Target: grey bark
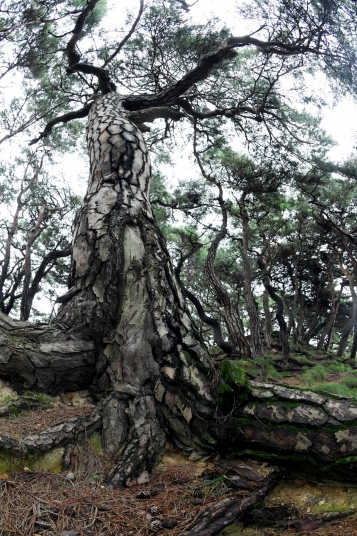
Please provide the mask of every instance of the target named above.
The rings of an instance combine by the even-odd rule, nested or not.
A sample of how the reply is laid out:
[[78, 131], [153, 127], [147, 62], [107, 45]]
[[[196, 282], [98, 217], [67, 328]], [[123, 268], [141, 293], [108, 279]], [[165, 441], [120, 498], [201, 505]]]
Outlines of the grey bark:
[[260, 332], [260, 323], [258, 310], [254, 300], [252, 289], [252, 272], [250, 260], [248, 255], [249, 243], [249, 216], [244, 204], [246, 194], [243, 193], [240, 200], [240, 206], [242, 222], [242, 255], [244, 274], [244, 284], [246, 304], [247, 309], [250, 321], [250, 328], [252, 351], [252, 357], [260, 357], [264, 355], [263, 347]]
[[276, 318], [278, 322], [280, 330], [280, 339], [282, 346], [282, 359], [285, 363], [289, 361], [290, 355], [290, 350], [288, 338], [288, 331], [286, 323], [284, 317], [284, 303], [282, 298], [277, 294], [275, 289], [271, 284], [269, 275], [262, 255], [258, 260], [258, 265], [262, 272], [262, 281], [266, 291], [272, 299], [276, 302], [277, 306]]
[[271, 312], [269, 306], [269, 295], [267, 291], [268, 290], [264, 290], [263, 296], [263, 300], [264, 316], [265, 317], [264, 324], [264, 328], [265, 342], [268, 349], [271, 349], [272, 345], [272, 333], [273, 331], [271, 317]]
[[94, 432], [101, 429], [102, 423], [100, 410], [98, 409], [90, 415], [70, 419], [69, 421], [56, 425], [47, 429], [43, 432], [36, 434], [32, 434], [20, 440], [13, 437], [9, 437], [0, 433], [0, 449], [5, 449], [16, 453], [20, 455], [25, 455], [29, 453], [45, 453], [53, 449], [67, 444], [72, 441], [77, 441], [90, 436]]
[[228, 293], [215, 273], [214, 264], [218, 248], [220, 243], [225, 237], [227, 233], [227, 210], [223, 198], [221, 186], [215, 181], [215, 183], [218, 187], [219, 191], [219, 202], [222, 213], [222, 221], [220, 229], [213, 241], [208, 251], [205, 264], [205, 268], [208, 279], [214, 290], [219, 302], [224, 307], [225, 320], [229, 333], [231, 339], [236, 347], [238, 353], [243, 356], [251, 356], [249, 344], [245, 336], [242, 321], [237, 310], [233, 305]]
[[347, 323], [342, 332], [342, 333], [337, 351], [336, 356], [339, 357], [343, 356], [345, 354], [348, 341], [351, 332], [354, 327], [354, 318], [351, 318]]
[[201, 371], [209, 371], [208, 355], [193, 329], [165, 244], [157, 230], [149, 202], [149, 191], [151, 172], [149, 156], [140, 131], [129, 119], [117, 94], [110, 93], [96, 100], [90, 111], [87, 136], [90, 159], [90, 173], [88, 189], [75, 223], [70, 287], [71, 291], [63, 299], [55, 321], [51, 326], [38, 326], [1, 317], [2, 332], [0, 362], [0, 374], [15, 383], [16, 388], [35, 388], [51, 392], [89, 387], [103, 401], [104, 427], [104, 442], [108, 450], [122, 454], [109, 477], [113, 485], [123, 485], [141, 471], [150, 470], [164, 446], [167, 431], [180, 442], [202, 450], [207, 449], [207, 442], [216, 443], [206, 432], [202, 417], [213, 413], [213, 401], [207, 380]]
[[[210, 363], [203, 345], [197, 338], [163, 241], [156, 228], [148, 200], [150, 165], [145, 145], [138, 129], [123, 112], [119, 96], [112, 93], [98, 99], [93, 106], [89, 119], [88, 137], [91, 171], [87, 194], [76, 221], [74, 238], [71, 289], [63, 299], [55, 323], [48, 325], [16, 321], [0, 313], [0, 376], [11, 381], [19, 389], [35, 389], [50, 392], [71, 391], [89, 386], [101, 401], [104, 447], [118, 458], [107, 480], [115, 487], [135, 483], [142, 473], [151, 469], [163, 448], [167, 434], [179, 444], [203, 452], [231, 447], [239, 451], [248, 443], [261, 449], [278, 448], [288, 455], [311, 452], [318, 464], [357, 454], [356, 425], [357, 410], [354, 403], [330, 401], [325, 397], [270, 385], [237, 384], [234, 377], [230, 381], [234, 389], [232, 401], [226, 400], [232, 420], [224, 419], [213, 398], [209, 381]], [[72, 440], [74, 427], [68, 424], [46, 434], [52, 445]], [[313, 431], [321, 423], [331, 423], [338, 431]], [[290, 411], [277, 398], [302, 402]], [[244, 403], [234, 410], [237, 395], [243, 395]], [[354, 477], [355, 466], [348, 461], [348, 475]], [[41, 437], [36, 437], [34, 445], [41, 445]], [[95, 417], [89, 425], [98, 426]], [[326, 438], [328, 454], [322, 442]], [[8, 446], [16, 450], [16, 443]]]

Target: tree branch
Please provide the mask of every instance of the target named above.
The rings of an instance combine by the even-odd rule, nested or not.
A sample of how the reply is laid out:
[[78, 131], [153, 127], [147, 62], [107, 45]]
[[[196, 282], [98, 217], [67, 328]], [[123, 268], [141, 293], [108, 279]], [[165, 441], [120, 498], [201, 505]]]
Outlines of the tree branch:
[[158, 107], [152, 107], [144, 110], [140, 110], [136, 111], [130, 113], [130, 120], [134, 123], [140, 128], [140, 126], [147, 122], [152, 122], [156, 119], [171, 119], [177, 121], [182, 118], [186, 116], [186, 114], [176, 109], [173, 109], [168, 106], [160, 106]]
[[140, 0], [140, 6], [138, 15], [133, 24], [129, 32], [119, 44], [118, 46], [108, 59], [103, 63], [102, 68], [104, 68], [113, 60], [116, 55], [118, 55], [125, 44], [134, 32], [138, 23], [139, 23], [141, 17], [143, 12], [144, 6], [144, 0]]
[[60, 123], [66, 123], [74, 119], [83, 118], [87, 116], [91, 107], [93, 103], [91, 102], [87, 104], [82, 108], [65, 114], [54, 119], [47, 124], [44, 131], [40, 135], [39, 137], [32, 139], [29, 145], [35, 144], [42, 139], [47, 137], [51, 132], [54, 126]]
[[66, 50], [68, 61], [69, 66], [71, 67], [79, 62], [81, 56], [75, 51], [78, 41], [81, 39], [85, 22], [90, 13], [92, 12], [99, 0], [90, 0], [87, 5], [83, 10], [78, 17], [74, 28], [72, 32], [72, 36], [67, 45]]
[[75, 26], [72, 32], [72, 36], [67, 45], [66, 50], [68, 61], [67, 73], [71, 74], [75, 72], [81, 72], [87, 74], [92, 74], [98, 78], [100, 89], [104, 95], [105, 94], [111, 91], [115, 91], [115, 85], [110, 80], [108, 72], [101, 68], [85, 63], [80, 63], [81, 55], [76, 50], [77, 43], [81, 39], [85, 22], [88, 17], [95, 7], [99, 0], [90, 0], [77, 19]]
[[128, 97], [124, 102], [124, 106], [129, 110], [139, 110], [154, 106], [168, 105], [176, 103], [177, 99], [194, 84], [206, 78], [214, 66], [218, 64], [225, 59], [235, 58], [236, 54], [233, 48], [243, 47], [253, 45], [261, 51], [282, 55], [287, 55], [300, 54], [306, 52], [316, 52], [315, 50], [305, 46], [300, 45], [296, 46], [283, 43], [279, 41], [263, 41], [248, 35], [249, 36], [232, 37], [225, 40], [222, 44], [215, 52], [203, 56], [195, 68], [190, 71], [174, 84], [155, 95], [145, 95]]

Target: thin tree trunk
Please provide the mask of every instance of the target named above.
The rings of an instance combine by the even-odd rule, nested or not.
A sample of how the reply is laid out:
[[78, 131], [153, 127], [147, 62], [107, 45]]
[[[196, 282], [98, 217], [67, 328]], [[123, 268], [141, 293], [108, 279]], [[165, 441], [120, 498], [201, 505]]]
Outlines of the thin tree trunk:
[[351, 332], [354, 326], [354, 318], [351, 318], [348, 322], [346, 326], [344, 328], [340, 339], [338, 349], [336, 355], [337, 357], [341, 357], [345, 354], [348, 341]]
[[242, 222], [242, 251], [241, 249], [243, 263], [244, 277], [244, 284], [246, 305], [250, 321], [250, 330], [252, 350], [252, 357], [260, 357], [264, 355], [263, 347], [260, 334], [260, 321], [257, 307], [255, 303], [252, 288], [252, 272], [250, 260], [248, 255], [249, 243], [249, 216], [244, 204], [246, 195], [244, 192], [240, 199], [240, 207]]
[[265, 288], [271, 298], [276, 302], [277, 306], [276, 318], [278, 322], [280, 330], [280, 339], [282, 346], [282, 359], [285, 363], [289, 361], [290, 355], [290, 350], [288, 336], [288, 331], [286, 323], [284, 317], [284, 303], [282, 299], [276, 292], [274, 288], [270, 282], [270, 278], [268, 274], [266, 266], [261, 256], [258, 260], [258, 265], [262, 272], [262, 281]]
[[203, 176], [218, 188], [218, 199], [222, 215], [222, 221], [220, 229], [213, 240], [207, 254], [205, 265], [207, 277], [215, 292], [218, 301], [223, 307], [225, 316], [225, 320], [230, 337], [236, 348], [239, 355], [250, 357], [251, 353], [250, 347], [244, 333], [244, 327], [237, 308], [233, 304], [226, 290], [217, 276], [215, 272], [214, 265], [217, 252], [220, 243], [226, 237], [227, 231], [227, 209], [224, 200], [222, 187], [219, 181], [215, 178], [207, 174], [202, 164], [197, 148], [197, 131], [195, 128], [194, 137], [194, 154]]
[[357, 349], [357, 313], [354, 318], [353, 329], [353, 340], [350, 355], [349, 359], [351, 360], [355, 360], [356, 359]]
[[271, 317], [271, 313], [269, 305], [269, 295], [266, 289], [264, 289], [263, 296], [263, 302], [265, 321], [264, 319], [264, 324], [265, 342], [268, 349], [272, 349], [272, 330], [273, 332]]

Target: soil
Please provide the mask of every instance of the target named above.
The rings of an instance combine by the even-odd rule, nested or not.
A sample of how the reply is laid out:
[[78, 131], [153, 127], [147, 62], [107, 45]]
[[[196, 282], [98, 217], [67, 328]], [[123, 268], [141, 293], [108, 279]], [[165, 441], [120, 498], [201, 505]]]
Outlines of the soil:
[[[46, 471], [34, 472], [25, 467], [16, 473], [0, 475], [0, 536], [148, 536], [158, 532], [164, 536], [178, 536], [193, 526], [199, 514], [223, 498], [234, 494], [239, 500], [250, 492], [233, 490], [224, 484], [210, 480], [205, 474], [216, 467], [214, 459], [192, 461], [178, 449], [169, 444], [160, 462], [146, 484], [123, 490], [109, 489], [104, 483], [106, 474], [114, 460], [95, 452], [90, 442], [77, 446], [71, 459], [71, 465], [66, 472], [55, 474]], [[254, 517], [243, 517], [237, 522], [221, 532], [221, 536], [280, 536], [294, 534], [325, 536], [357, 536], [357, 487], [337, 487], [322, 485], [295, 478], [285, 478], [258, 507], [262, 510], [284, 507], [294, 513], [273, 526]], [[0, 418], [1, 433], [20, 439], [75, 417], [92, 412], [92, 406], [85, 402], [74, 406], [65, 401], [58, 400], [54, 407], [47, 409], [23, 410], [18, 416], [8, 415]], [[301, 387], [301, 375], [293, 374], [282, 382], [288, 385]], [[318, 518], [337, 515], [348, 516], [344, 518], [333, 519], [318, 526]], [[341, 375], [333, 374], [329, 379], [336, 382]]]

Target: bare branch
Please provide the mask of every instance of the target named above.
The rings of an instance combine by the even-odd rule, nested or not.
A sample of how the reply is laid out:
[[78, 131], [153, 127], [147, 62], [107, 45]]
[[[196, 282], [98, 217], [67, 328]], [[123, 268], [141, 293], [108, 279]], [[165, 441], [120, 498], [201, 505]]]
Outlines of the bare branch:
[[85, 22], [90, 13], [92, 12], [99, 0], [90, 0], [77, 19], [75, 26], [72, 32], [72, 36], [67, 45], [66, 49], [68, 61], [70, 67], [79, 62], [80, 56], [76, 50], [77, 43], [81, 39]]
[[111, 91], [115, 91], [115, 85], [110, 82], [109, 74], [104, 69], [85, 63], [80, 63], [81, 55], [77, 52], [76, 48], [78, 41], [82, 38], [83, 28], [86, 20], [95, 7], [99, 0], [90, 0], [77, 19], [75, 26], [72, 32], [72, 36], [67, 45], [66, 50], [68, 61], [67, 73], [71, 74], [75, 72], [80, 72], [97, 76], [102, 93], [105, 94]]
[[119, 44], [118, 46], [108, 59], [103, 63], [102, 68], [105, 68], [114, 58], [114, 57], [118, 55], [125, 44], [134, 32], [138, 23], [139, 23], [141, 17], [143, 12], [144, 6], [144, 0], [140, 0], [140, 6], [138, 15], [133, 24], [129, 32]]
[[174, 84], [155, 95], [147, 95], [128, 97], [124, 102], [125, 107], [129, 110], [138, 110], [147, 108], [153, 106], [157, 106], [175, 104], [178, 98], [184, 94], [191, 86], [198, 82], [207, 78], [213, 67], [225, 59], [235, 58], [236, 52], [232, 49], [251, 45], [268, 54], [291, 55], [300, 54], [308, 52], [316, 53], [316, 50], [303, 45], [287, 44], [277, 41], [263, 41], [248, 35], [249, 36], [233, 37], [226, 39], [218, 49], [214, 52], [203, 56], [195, 68], [190, 71]]
[[60, 123], [66, 123], [74, 119], [83, 118], [87, 116], [91, 107], [93, 103], [91, 102], [87, 104], [82, 108], [65, 114], [54, 119], [47, 124], [44, 131], [40, 135], [38, 138], [35, 138], [28, 144], [31, 145], [35, 144], [42, 139], [47, 137], [51, 132], [54, 126]]
[[185, 0], [176, 0], [177, 2], [181, 4], [182, 9], [183, 9], [187, 12], [189, 12], [189, 9], [194, 6], [194, 5], [198, 3], [199, 0], [197, 0], [191, 4], [187, 4]]
[[135, 111], [130, 114], [130, 120], [134, 123], [140, 127], [147, 122], [152, 122], [156, 119], [171, 119], [176, 121], [186, 116], [186, 114], [178, 110], [173, 109], [167, 106], [163, 106], [159, 107], [153, 107], [143, 110]]

